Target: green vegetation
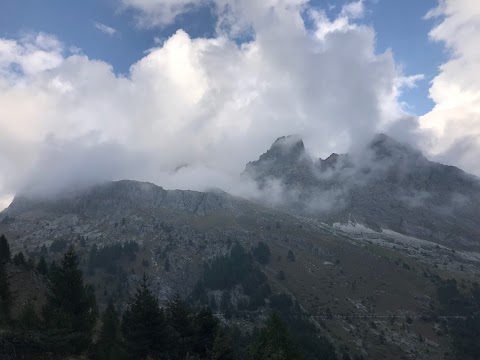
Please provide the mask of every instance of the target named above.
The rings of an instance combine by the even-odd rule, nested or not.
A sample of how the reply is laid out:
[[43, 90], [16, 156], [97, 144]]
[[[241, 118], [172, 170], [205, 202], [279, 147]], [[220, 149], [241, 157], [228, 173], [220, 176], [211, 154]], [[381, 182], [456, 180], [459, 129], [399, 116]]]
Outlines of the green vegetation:
[[4, 234], [3, 234], [1, 235], [0, 236], [0, 264], [4, 264], [10, 261], [11, 257], [10, 247], [8, 242]]
[[295, 256], [292, 250], [289, 250], [287, 256], [288, 261], [293, 262], [295, 262]]
[[455, 350], [455, 355], [457, 359], [474, 360], [479, 359], [480, 353], [480, 342], [477, 340], [480, 339], [480, 287], [478, 283], [474, 283], [471, 288], [463, 292], [458, 288], [457, 281], [453, 279], [442, 280], [438, 277], [433, 277], [433, 281], [437, 283], [437, 297], [441, 307], [437, 315], [447, 316], [448, 322], [448, 327], [453, 337]]
[[114, 244], [105, 246], [99, 249], [95, 243], [90, 250], [88, 262], [88, 273], [93, 274], [97, 268], [105, 270], [108, 273], [113, 275], [117, 273], [118, 269], [118, 261], [124, 258], [132, 261], [136, 259], [136, 256], [139, 250], [139, 246], [135, 241], [130, 241], [123, 244]]
[[270, 261], [271, 253], [269, 248], [268, 245], [260, 241], [256, 246], [252, 248], [252, 253], [255, 259], [256, 260], [261, 264], [268, 264]]
[[102, 325], [98, 339], [93, 349], [91, 356], [93, 359], [114, 360], [126, 359], [126, 353], [122, 341], [120, 330], [120, 321], [116, 310], [112, 301], [110, 300], [102, 316]]
[[43, 309], [42, 314], [45, 321], [45, 326], [55, 338], [58, 334], [68, 334], [68, 337], [61, 336], [68, 349], [76, 353], [80, 353], [86, 350], [91, 342], [94, 327], [96, 323], [97, 313], [95, 297], [92, 288], [84, 284], [82, 272], [79, 268], [78, 258], [73, 249], [71, 247], [64, 256], [60, 265], [57, 269], [50, 274], [49, 291], [46, 304]]
[[20, 252], [16, 254], [13, 258], [13, 264], [17, 266], [25, 266], [26, 264], [25, 256], [24, 256], [23, 252], [20, 251]]
[[148, 282], [148, 278], [144, 275], [143, 279], [136, 292], [133, 296], [123, 316], [122, 325], [122, 333], [124, 337], [127, 352], [131, 354], [135, 354], [140, 358], [145, 358], [149, 356], [155, 357], [163, 353], [168, 344], [168, 337], [167, 326], [164, 311], [159, 306], [156, 298], [149, 288]]
[[36, 269], [39, 273], [43, 275], [47, 275], [48, 271], [48, 266], [46, 261], [44, 257], [45, 256], [42, 256], [39, 261], [38, 265], [37, 265]]
[[50, 246], [50, 251], [56, 253], [62, 252], [66, 249], [68, 245], [67, 241], [62, 239], [57, 239], [59, 240], [54, 240]]
[[230, 293], [226, 290], [230, 290], [237, 285], [241, 285], [243, 292], [249, 299], [247, 306], [248, 310], [255, 310], [260, 306], [265, 305], [265, 299], [271, 294], [271, 290], [267, 282], [267, 278], [254, 261], [252, 254], [246, 252], [244, 248], [237, 242], [232, 248], [229, 255], [218, 257], [210, 264], [205, 265], [203, 277], [203, 283], [197, 286], [197, 291], [194, 291], [194, 298], [198, 299], [202, 297], [202, 292], [206, 290], [225, 290], [223, 294], [221, 309], [222, 307], [229, 316], [233, 308], [226, 303], [231, 301], [224, 299]]
[[261, 330], [260, 334], [253, 347], [251, 359], [254, 360], [296, 360], [301, 358], [284, 324], [278, 315], [274, 314], [268, 318], [266, 327]]
[[[264, 300], [270, 296], [270, 314], [265, 327], [250, 334], [241, 331], [235, 327], [223, 327], [209, 306], [189, 306], [178, 294], [162, 308], [150, 287], [148, 278], [145, 274], [121, 316], [115, 307], [114, 302], [110, 300], [98, 324], [96, 303], [93, 287], [85, 283], [77, 255], [71, 246], [58, 264], [53, 261], [49, 267], [43, 255], [36, 267], [24, 267], [24, 271], [35, 271], [47, 275], [48, 295], [45, 303], [40, 312], [35, 307], [33, 301], [29, 300], [15, 319], [10, 319], [11, 297], [5, 263], [0, 264], [0, 308], [2, 316], [0, 350], [7, 358], [44, 359], [64, 359], [76, 354], [96, 360], [163, 359], [186, 360], [309, 359], [320, 358], [330, 359], [329, 353], [315, 352], [315, 346], [304, 339], [306, 335], [294, 335], [306, 331], [312, 338], [317, 335], [313, 325], [303, 318], [299, 307], [286, 295], [272, 295], [264, 274], [255, 261], [255, 257], [236, 243], [228, 255], [216, 259], [205, 267], [204, 280], [197, 285], [194, 292], [205, 304], [212, 303], [217, 307], [213, 296], [210, 301], [206, 290], [223, 290], [220, 307], [226, 318], [234, 316], [242, 305], [232, 303], [233, 288], [238, 286], [249, 300], [242, 308], [252, 311], [266, 305]], [[102, 253], [97, 249], [91, 257], [93, 265], [100, 254], [100, 258], [110, 259], [125, 255], [124, 247], [112, 247]], [[18, 265], [25, 266], [25, 260]], [[323, 344], [324, 339], [316, 338]]]
[[309, 360], [320, 359], [331, 360], [336, 359], [334, 347], [321, 335], [315, 325], [311, 322], [309, 318], [301, 309], [298, 303], [294, 302], [291, 297], [285, 294], [278, 294], [270, 296], [270, 309], [277, 314], [288, 327], [293, 341], [297, 345], [302, 359]]
[[0, 263], [0, 325], [8, 323], [10, 319], [10, 313], [12, 298], [8, 278], [5, 267], [7, 265], [4, 263]]

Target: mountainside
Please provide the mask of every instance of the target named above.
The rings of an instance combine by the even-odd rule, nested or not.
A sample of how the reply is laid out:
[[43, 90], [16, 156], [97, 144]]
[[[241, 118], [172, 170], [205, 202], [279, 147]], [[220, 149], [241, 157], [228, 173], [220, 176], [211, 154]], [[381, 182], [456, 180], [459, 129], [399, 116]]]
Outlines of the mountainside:
[[345, 223], [352, 222], [362, 224], [374, 230], [389, 229], [403, 234], [433, 241], [449, 246], [479, 249], [480, 225], [477, 220], [480, 212], [480, 183], [479, 179], [456, 168], [429, 161], [418, 151], [406, 145], [399, 143], [385, 135], [377, 135], [366, 148], [353, 155], [343, 155], [333, 154], [325, 160], [312, 160], [306, 152], [302, 140], [295, 137], [279, 138], [266, 153], [256, 161], [247, 164], [244, 174], [254, 179], [260, 187], [267, 188], [272, 181], [280, 182], [284, 187], [285, 200], [289, 209], [301, 214], [321, 219], [331, 224], [336, 222]]
[[[444, 359], [452, 352], [455, 333], [448, 330], [448, 315], [465, 316], [458, 312], [445, 314], [439, 290], [446, 279], [453, 278], [461, 285], [463, 294], [469, 292], [480, 273], [480, 255], [477, 251], [480, 226], [475, 223], [480, 194], [478, 180], [456, 168], [430, 162], [418, 152], [385, 136], [377, 136], [362, 155], [333, 155], [325, 160], [313, 160], [306, 152], [302, 140], [295, 137], [279, 138], [259, 160], [248, 164], [244, 176], [253, 177], [266, 192], [276, 182], [282, 184], [284, 202], [276, 209], [218, 191], [205, 193], [179, 190], [166, 190], [153, 184], [131, 181], [105, 183], [63, 198], [35, 200], [17, 196], [9, 208], [0, 213], [0, 233], [8, 236], [13, 254], [21, 251], [29, 258], [58, 259], [69, 245], [74, 245], [89, 283], [93, 283], [100, 305], [113, 296], [121, 308], [144, 271], [151, 275], [154, 292], [163, 303], [172, 298], [176, 292], [193, 303], [210, 304], [222, 322], [239, 326], [244, 331], [250, 331], [264, 320], [268, 312], [285, 302], [284, 294], [318, 332], [332, 343], [339, 354], [361, 355], [368, 359], [427, 359]], [[248, 272], [236, 273], [246, 267]]]

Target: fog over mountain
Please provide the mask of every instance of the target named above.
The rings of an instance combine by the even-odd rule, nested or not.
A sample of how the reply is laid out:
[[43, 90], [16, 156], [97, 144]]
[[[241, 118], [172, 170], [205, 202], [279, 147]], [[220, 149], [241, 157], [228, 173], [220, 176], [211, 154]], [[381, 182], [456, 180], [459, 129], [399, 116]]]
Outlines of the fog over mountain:
[[[366, 11], [363, 0], [346, 4], [336, 18], [329, 18], [323, 10], [303, 0], [275, 1], [261, 4], [253, 0], [239, 2], [213, 1], [217, 32], [212, 38], [193, 38], [180, 29], [172, 36], [146, 52], [125, 74], [119, 74], [106, 62], [94, 59], [47, 33], [29, 33], [18, 39], [0, 38], [0, 203], [5, 207], [15, 193], [48, 196], [103, 181], [125, 179], [147, 180], [165, 187], [203, 190], [214, 186], [239, 195], [255, 195], [256, 185], [237, 178], [246, 163], [253, 159], [279, 137], [288, 134], [299, 134], [312, 157], [323, 158], [334, 152], [357, 154], [377, 133], [383, 132], [423, 150], [431, 157], [478, 174], [476, 125], [478, 116], [474, 99], [468, 115], [459, 111], [454, 131], [449, 131], [451, 115], [438, 119], [443, 113], [443, 79], [454, 65], [442, 67], [442, 75], [433, 82], [432, 98], [438, 103], [433, 112], [418, 119], [400, 99], [403, 90], [413, 86], [423, 75], [405, 73], [391, 51], [379, 52], [376, 47], [374, 28], [359, 21]], [[177, 16], [200, 3], [194, 1], [166, 2], [159, 8], [149, 1], [124, 1], [123, 6], [137, 10], [139, 25], [145, 27], [169, 23]], [[431, 32], [432, 40], [447, 42], [468, 63], [474, 54], [467, 53], [459, 43], [450, 41], [451, 29], [466, 20], [450, 0], [428, 15], [444, 19]], [[462, 118], [470, 118], [468, 127]]]
[[[290, 0], [268, 5], [253, 1], [216, 3], [218, 30], [214, 38], [192, 38], [181, 30], [157, 47], [150, 50], [124, 74], [116, 74], [108, 63], [90, 58], [79, 50], [70, 48], [51, 35], [42, 33], [26, 35], [20, 39], [0, 38], [0, 167], [0, 198], [4, 203], [17, 192], [48, 196], [79, 186], [123, 178], [152, 181], [167, 188], [204, 189], [215, 186], [232, 193], [247, 194], [255, 190], [255, 186], [238, 181], [238, 176], [245, 163], [253, 159], [278, 137], [287, 134], [301, 134], [310, 153], [323, 158], [334, 152], [355, 152], [369, 142], [376, 132], [384, 132], [426, 150], [440, 143], [398, 100], [403, 88], [413, 86], [421, 76], [403, 73], [390, 51], [379, 53], [375, 47], [375, 32], [372, 27], [358, 23], [365, 9], [362, 1], [346, 5], [337, 18], [329, 19], [322, 10], [308, 5], [306, 1]], [[461, 163], [462, 145], [458, 143], [453, 147], [452, 158], [442, 150], [442, 161]], [[243, 42], [237, 40], [247, 30], [253, 35], [252, 40]], [[183, 6], [175, 8], [174, 15], [182, 11]], [[141, 6], [131, 1], [127, 6]], [[313, 25], [307, 28], [306, 19]]]
[[480, 359], [480, 161], [480, 0], [119, 0], [74, 2], [0, 1], [0, 359], [176, 359], [181, 360], [322, 359], [388, 360]]
[[[367, 231], [381, 233], [385, 230], [458, 248], [477, 249], [480, 232], [477, 219], [480, 208], [480, 179], [457, 168], [430, 161], [418, 150], [385, 134], [378, 134], [362, 147], [357, 147], [355, 152], [341, 154], [333, 153], [325, 159], [317, 158], [305, 148], [304, 142], [298, 135], [284, 136], [274, 141], [270, 148], [255, 160], [247, 163], [242, 173], [228, 178], [213, 171], [209, 174], [205, 171], [186, 164], [168, 174], [170, 180], [182, 179], [187, 173], [197, 185], [203, 181], [209, 186], [206, 193], [174, 191], [169, 193], [159, 187], [152, 193], [153, 185], [128, 181], [119, 185], [107, 181], [101, 182], [102, 194], [107, 205], [109, 193], [112, 197], [124, 196], [128, 199], [126, 206], [132, 201], [136, 203], [146, 201], [145, 206], [172, 206], [194, 214], [219, 213], [221, 207], [236, 215], [240, 210], [236, 202], [247, 199], [274, 211], [283, 211], [288, 214], [314, 219], [327, 226], [361, 226]], [[31, 211], [41, 204], [49, 205], [70, 208], [70, 201], [75, 204], [97, 194], [96, 182], [89, 182], [82, 177], [76, 186], [66, 188], [58, 187], [56, 193], [37, 188], [18, 194], [11, 206], [3, 214], [5, 219]], [[229, 190], [229, 194], [211, 185], [219, 183], [219, 178]], [[62, 174], [52, 173], [51, 178], [52, 183]], [[84, 207], [90, 208], [90, 199]]]
[[457, 168], [430, 161], [419, 151], [380, 133], [364, 148], [350, 154], [333, 154], [325, 159], [314, 159], [306, 151], [302, 140], [296, 136], [282, 137], [276, 140], [272, 147], [256, 161], [248, 163], [243, 176], [254, 179], [265, 195], [263, 201], [309, 217], [319, 218], [328, 223], [360, 224], [375, 231], [387, 229], [412, 236], [458, 246], [476, 246], [480, 231], [477, 225], [477, 215], [480, 211], [480, 179]]

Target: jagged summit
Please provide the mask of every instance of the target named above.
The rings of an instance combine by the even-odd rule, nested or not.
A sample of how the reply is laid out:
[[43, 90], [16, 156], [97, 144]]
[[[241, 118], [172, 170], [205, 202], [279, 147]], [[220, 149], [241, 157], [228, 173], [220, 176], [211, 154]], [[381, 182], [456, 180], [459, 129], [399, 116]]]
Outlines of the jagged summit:
[[272, 145], [269, 150], [260, 156], [258, 160], [250, 162], [247, 165], [243, 175], [254, 179], [263, 187], [269, 178], [281, 178], [289, 183], [296, 183], [300, 181], [305, 181], [303, 174], [311, 174], [310, 170], [314, 165], [313, 161], [307, 153], [302, 139], [299, 136], [293, 135], [278, 138]]
[[373, 152], [374, 158], [376, 160], [388, 159], [389, 158], [396, 159], [427, 160], [423, 155], [422, 152], [405, 143], [402, 143], [387, 135], [382, 133], [375, 135], [371, 142], [368, 145], [367, 149]]
[[350, 157], [348, 154], [341, 154], [333, 153], [325, 159], [318, 159], [317, 166], [322, 172], [330, 170], [339, 170], [346, 167], [351, 167], [352, 165]]
[[306, 154], [305, 147], [303, 141], [299, 136], [295, 135], [290, 135], [277, 138], [275, 141], [267, 152], [261, 155], [258, 161], [278, 160], [287, 161], [296, 161], [307, 155]]
[[333, 222], [341, 222], [351, 219], [376, 229], [390, 229], [401, 233], [448, 243], [454, 242], [468, 246], [476, 242], [480, 235], [480, 227], [475, 219], [480, 211], [480, 183], [478, 178], [465, 173], [459, 169], [430, 161], [419, 151], [384, 134], [378, 134], [358, 153], [352, 155], [334, 153], [324, 160], [319, 158], [314, 164], [306, 152], [302, 140], [297, 137], [280, 137], [266, 153], [257, 160], [248, 164], [245, 173], [257, 182], [261, 188], [273, 180], [279, 182], [283, 185], [288, 205], [294, 211], [311, 216], [317, 216]]

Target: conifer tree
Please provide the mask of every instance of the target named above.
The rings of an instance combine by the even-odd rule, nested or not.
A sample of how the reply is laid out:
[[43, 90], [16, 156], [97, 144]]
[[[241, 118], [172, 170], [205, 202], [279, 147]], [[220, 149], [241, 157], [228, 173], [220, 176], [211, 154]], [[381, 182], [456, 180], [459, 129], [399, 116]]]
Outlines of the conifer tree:
[[86, 350], [91, 343], [92, 332], [96, 322], [97, 314], [95, 298], [89, 287], [84, 284], [82, 272], [79, 268], [78, 258], [72, 246], [64, 256], [60, 265], [55, 270], [50, 273], [49, 280], [49, 293], [47, 297], [47, 302], [43, 309], [43, 316], [46, 325], [49, 330], [61, 337], [66, 344], [65, 350], [69, 352], [78, 353]]
[[199, 355], [202, 359], [206, 358], [212, 351], [216, 333], [217, 333], [218, 324], [218, 320], [214, 317], [212, 312], [210, 308], [204, 307], [197, 313], [195, 315], [193, 323], [194, 329], [194, 334], [193, 338], [192, 351]]
[[0, 237], [0, 264], [3, 264], [10, 261], [11, 259], [11, 254], [9, 245], [8, 241], [4, 235], [2, 234]]
[[219, 328], [216, 334], [213, 346], [211, 360], [234, 360], [234, 353], [232, 345], [232, 340], [228, 333], [223, 328]]
[[300, 359], [300, 357], [296, 350], [288, 332], [284, 324], [278, 315], [272, 314], [269, 318], [266, 326], [261, 332], [253, 347], [252, 356], [252, 360], [293, 360]]
[[0, 324], [6, 324], [10, 319], [10, 315], [11, 303], [12, 299], [5, 264], [0, 263]]
[[20, 326], [25, 329], [31, 330], [34, 329], [39, 326], [40, 322], [40, 320], [35, 309], [33, 302], [29, 299], [23, 308], [20, 314], [19, 319]]
[[159, 306], [157, 300], [149, 288], [148, 276], [144, 275], [142, 280], [131, 300], [123, 316], [121, 328], [126, 345], [126, 349], [129, 354], [135, 355], [135, 358], [145, 359], [148, 355], [154, 357], [160, 355], [166, 351], [168, 342], [168, 331], [163, 310]]
[[19, 266], [25, 266], [26, 264], [25, 256], [24, 256], [23, 252], [20, 251], [20, 252], [16, 254], [13, 258], [13, 261], [14, 265]]
[[32, 270], [35, 269], [36, 265], [35, 267], [35, 262], [34, 258], [30, 257], [26, 263], [27, 268]]
[[185, 358], [186, 354], [191, 351], [192, 343], [193, 328], [190, 317], [191, 313], [186, 303], [181, 298], [178, 292], [173, 299], [168, 304], [166, 310], [166, 316], [168, 324], [172, 332], [173, 340], [174, 343], [178, 344], [177, 349], [177, 353], [171, 356], [181, 359]]
[[48, 266], [44, 257], [42, 256], [39, 261], [38, 265], [37, 265], [36, 269], [39, 273], [43, 275], [47, 275], [48, 271]]
[[52, 260], [49, 267], [48, 272], [49, 277], [52, 277], [58, 270], [58, 266], [55, 260]]
[[106, 309], [102, 317], [102, 325], [96, 347], [94, 357], [95, 359], [104, 360], [117, 360], [126, 358], [126, 353], [123, 348], [120, 331], [120, 322], [112, 300], [110, 300]]

